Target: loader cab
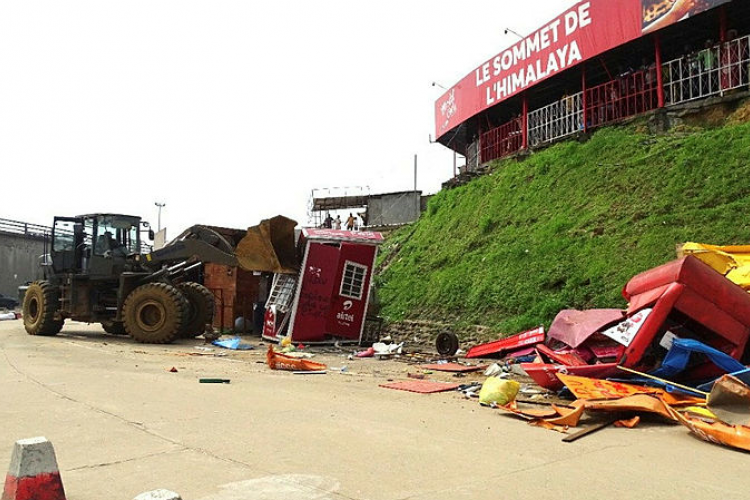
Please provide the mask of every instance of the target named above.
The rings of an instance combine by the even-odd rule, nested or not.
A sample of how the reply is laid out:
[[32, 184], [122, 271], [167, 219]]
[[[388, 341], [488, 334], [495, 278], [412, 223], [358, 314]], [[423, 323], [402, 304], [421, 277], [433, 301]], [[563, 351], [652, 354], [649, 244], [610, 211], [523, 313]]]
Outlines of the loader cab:
[[124, 271], [128, 256], [140, 253], [140, 230], [141, 222], [140, 217], [112, 214], [95, 214], [76, 217], [56, 217], [54, 223], [51, 253], [53, 271], [59, 273], [87, 274], [93, 276], [115, 276]]

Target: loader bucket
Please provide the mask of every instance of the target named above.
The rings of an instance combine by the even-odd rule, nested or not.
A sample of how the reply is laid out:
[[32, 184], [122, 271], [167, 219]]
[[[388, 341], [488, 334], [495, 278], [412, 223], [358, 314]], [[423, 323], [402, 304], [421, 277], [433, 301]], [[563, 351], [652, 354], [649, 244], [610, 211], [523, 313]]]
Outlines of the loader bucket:
[[247, 271], [269, 272], [281, 274], [296, 274], [299, 269], [299, 265], [296, 254], [294, 229], [298, 222], [282, 216], [277, 216], [271, 219], [263, 220], [259, 225], [248, 228], [246, 236], [240, 241], [235, 250], [235, 254], [241, 268]]

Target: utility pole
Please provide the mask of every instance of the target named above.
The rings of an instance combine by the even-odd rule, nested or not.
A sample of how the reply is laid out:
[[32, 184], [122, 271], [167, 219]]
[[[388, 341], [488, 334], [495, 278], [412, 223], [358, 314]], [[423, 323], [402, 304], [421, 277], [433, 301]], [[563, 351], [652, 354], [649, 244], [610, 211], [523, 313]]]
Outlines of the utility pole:
[[155, 202], [155, 206], [159, 207], [158, 208], [158, 230], [156, 231], [161, 231], [161, 214], [162, 208], [166, 206], [166, 204], [164, 203]]

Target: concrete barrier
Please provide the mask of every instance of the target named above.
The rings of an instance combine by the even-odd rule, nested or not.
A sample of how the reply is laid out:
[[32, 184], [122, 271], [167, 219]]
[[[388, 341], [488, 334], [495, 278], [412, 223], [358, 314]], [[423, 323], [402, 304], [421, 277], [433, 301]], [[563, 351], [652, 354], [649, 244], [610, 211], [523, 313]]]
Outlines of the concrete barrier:
[[180, 494], [164, 489], [158, 489], [151, 491], [142, 493], [135, 497], [134, 500], [182, 500]]
[[1, 500], [65, 500], [65, 494], [52, 444], [44, 436], [16, 441]]

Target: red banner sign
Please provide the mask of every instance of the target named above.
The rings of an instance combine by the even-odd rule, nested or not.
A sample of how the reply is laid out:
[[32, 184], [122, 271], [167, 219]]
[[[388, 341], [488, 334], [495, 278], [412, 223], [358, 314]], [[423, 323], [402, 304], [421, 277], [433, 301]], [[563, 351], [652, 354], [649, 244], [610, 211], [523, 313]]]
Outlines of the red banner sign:
[[652, 32], [730, 1], [725, 0], [588, 0], [579, 2], [573, 7], [522, 40], [481, 65], [443, 95], [436, 103], [436, 137], [440, 137], [469, 118], [497, 104], [546, 79], [600, 54]]

